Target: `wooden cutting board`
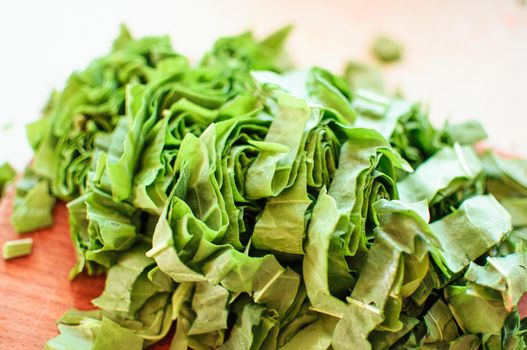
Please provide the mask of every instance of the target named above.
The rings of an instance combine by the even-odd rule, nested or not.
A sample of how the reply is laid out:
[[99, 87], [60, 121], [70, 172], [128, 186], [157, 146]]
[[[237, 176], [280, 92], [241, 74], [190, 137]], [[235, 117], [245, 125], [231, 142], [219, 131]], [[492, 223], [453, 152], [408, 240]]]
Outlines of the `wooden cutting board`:
[[[55, 323], [64, 312], [71, 308], [92, 309], [91, 299], [99, 295], [104, 288], [104, 277], [90, 277], [82, 274], [72, 281], [68, 281], [68, 273], [75, 261], [75, 254], [70, 241], [67, 210], [63, 202], [57, 205], [54, 213], [55, 223], [53, 227], [27, 234], [19, 235], [14, 231], [9, 221], [12, 211], [13, 193], [12, 188], [0, 202], [0, 248], [6, 240], [32, 236], [34, 242], [32, 255], [7, 261], [0, 259], [0, 349], [19, 349], [30, 350], [43, 349], [45, 342], [58, 334]], [[168, 349], [173, 334], [169, 334], [166, 339], [151, 348], [157, 350]]]

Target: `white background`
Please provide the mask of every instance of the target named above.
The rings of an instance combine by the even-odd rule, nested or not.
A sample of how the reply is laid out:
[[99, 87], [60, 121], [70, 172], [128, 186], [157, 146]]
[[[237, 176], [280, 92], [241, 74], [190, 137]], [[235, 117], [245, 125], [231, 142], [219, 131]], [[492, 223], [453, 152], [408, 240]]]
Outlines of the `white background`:
[[321, 1], [277, 0], [255, 1], [240, 0], [220, 1], [127, 1], [123, 0], [59, 1], [20, 1], [0, 0], [0, 162], [7, 159], [20, 169], [30, 160], [31, 154], [24, 135], [24, 124], [39, 117], [39, 111], [53, 88], [60, 88], [72, 70], [82, 68], [92, 59], [108, 50], [121, 22], [126, 22], [136, 36], [169, 34], [176, 49], [196, 60], [221, 35], [235, 34], [243, 30], [252, 29], [259, 35], [263, 35], [283, 25], [291, 23], [297, 26], [288, 45], [295, 62], [302, 67], [321, 65], [339, 72], [348, 58], [369, 60], [368, 45], [376, 35], [385, 33], [404, 42], [406, 55], [402, 63], [384, 68], [390, 87], [401, 89], [409, 99], [423, 102], [429, 106], [434, 122], [440, 126], [446, 119], [457, 121], [477, 118], [483, 122], [491, 136], [491, 144], [505, 151], [527, 156], [527, 7], [516, 0], [415, 0]]

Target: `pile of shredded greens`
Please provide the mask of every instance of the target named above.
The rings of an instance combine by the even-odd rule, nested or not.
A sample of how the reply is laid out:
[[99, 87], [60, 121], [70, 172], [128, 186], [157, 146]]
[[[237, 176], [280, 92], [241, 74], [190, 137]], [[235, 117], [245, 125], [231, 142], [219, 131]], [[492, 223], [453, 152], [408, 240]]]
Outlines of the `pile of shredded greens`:
[[108, 275], [104, 292], [93, 301], [96, 311], [68, 311], [57, 323], [61, 334], [48, 342], [45, 349], [142, 349], [158, 341], [175, 327], [171, 349], [335, 349], [527, 349], [527, 326], [516, 308], [527, 287], [527, 161], [503, 159], [493, 153], [477, 154], [472, 145], [486, 136], [478, 122], [434, 128], [420, 105], [380, 93], [382, 82], [372, 68], [352, 62], [342, 76], [323, 69], [293, 70], [282, 49], [290, 28], [285, 28], [259, 42], [250, 33], [219, 39], [196, 65], [172, 49], [168, 37], [133, 39], [124, 27], [110, 53], [71, 75], [63, 91], [53, 93], [41, 119], [28, 126], [28, 136], [36, 156], [17, 186], [12, 223], [20, 233], [51, 225], [55, 200], [67, 201], [72, 242], [78, 256], [70, 278], [82, 272]]

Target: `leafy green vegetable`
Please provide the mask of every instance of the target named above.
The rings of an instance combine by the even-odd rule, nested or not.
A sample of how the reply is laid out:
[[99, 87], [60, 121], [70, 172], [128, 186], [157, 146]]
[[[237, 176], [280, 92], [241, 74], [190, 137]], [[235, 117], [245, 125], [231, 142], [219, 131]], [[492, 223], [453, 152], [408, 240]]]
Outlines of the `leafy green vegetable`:
[[22, 233], [53, 225], [53, 210], [55, 202], [55, 198], [49, 194], [49, 183], [46, 179], [41, 179], [35, 174], [31, 168], [28, 168], [24, 176], [17, 183], [15, 196], [13, 213], [11, 217], [11, 223], [17, 232]]
[[0, 166], [0, 198], [4, 195], [6, 187], [11, 181], [15, 178], [16, 172], [9, 163], [5, 163], [1, 165]]
[[465, 201], [458, 210], [439, 220], [429, 225], [441, 246], [442, 260], [446, 268], [453, 273], [459, 272], [470, 264], [470, 262], [481, 256], [493, 246], [501, 241], [512, 229], [509, 215], [506, 211], [497, 201], [493, 196], [476, 196]]
[[[381, 73], [370, 67], [351, 62], [342, 77], [319, 67], [293, 71], [283, 49], [291, 27], [287, 27], [260, 41], [250, 33], [219, 39], [196, 65], [173, 50], [167, 37], [133, 39], [124, 26], [110, 53], [70, 76], [62, 92], [53, 93], [41, 119], [28, 126], [28, 137], [36, 156], [17, 185], [12, 222], [20, 233], [51, 225], [55, 199], [67, 201], [72, 242], [78, 259], [69, 275], [107, 273], [104, 292], [92, 301], [97, 310], [68, 312], [58, 321], [59, 335], [47, 343], [46, 349], [146, 348], [175, 330], [170, 349], [383, 349], [527, 349], [527, 324], [517, 307], [527, 290], [525, 269], [527, 246], [527, 161], [504, 159], [492, 153], [478, 155], [473, 145], [487, 135], [476, 121], [435, 129], [421, 105], [383, 94]], [[376, 49], [383, 59], [399, 59], [402, 47], [383, 38]]]
[[347, 65], [345, 71], [345, 76], [349, 83], [350, 87], [355, 90], [360, 89], [365, 89], [374, 91], [380, 93], [384, 92], [384, 82], [383, 77], [380, 71], [374, 67], [358, 62], [350, 61]]
[[476, 143], [487, 138], [487, 134], [482, 125], [477, 121], [469, 121], [459, 124], [451, 124], [447, 123], [443, 130], [443, 137], [448, 139], [449, 143], [472, 144]]
[[495, 334], [500, 332], [507, 313], [500, 300], [497, 300], [492, 294], [484, 290], [467, 286], [450, 286], [446, 288], [445, 294], [453, 314], [462, 330], [466, 332], [475, 334], [482, 333], [486, 333]]
[[207, 333], [227, 328], [227, 318], [228, 314], [226, 307], [229, 296], [228, 291], [220, 285], [212, 285], [206, 282], [201, 282], [196, 284], [191, 306], [196, 314], [196, 317], [191, 326], [188, 333], [190, 335]]
[[31, 254], [33, 243], [33, 239], [31, 238], [12, 240], [4, 242], [2, 250], [2, 254], [4, 259], [6, 260], [27, 255]]
[[47, 342], [45, 349], [50, 350], [77, 349], [84, 349], [99, 350], [111, 348], [119, 348], [123, 347], [127, 349], [138, 350], [143, 349], [143, 340], [125, 328], [105, 317], [101, 321], [95, 318], [88, 317], [70, 317], [70, 313], [63, 316], [59, 328], [61, 332], [59, 336]]
[[456, 207], [464, 200], [469, 197], [483, 192], [482, 169], [478, 158], [473, 149], [469, 146], [460, 146], [457, 144], [453, 147], [444, 147], [425, 162], [413, 173], [398, 183], [398, 188], [402, 200], [409, 202], [425, 200], [429, 203], [431, 215], [434, 219], [449, 213], [452, 207]]
[[392, 62], [397, 61], [402, 58], [403, 52], [403, 46], [397, 41], [387, 36], [378, 36], [374, 41], [372, 45], [371, 50], [373, 54], [379, 61], [384, 62]]
[[487, 257], [487, 265], [484, 267], [472, 263], [465, 274], [465, 279], [469, 281], [498, 291], [502, 293], [503, 301], [506, 308], [510, 311], [517, 305], [524, 293], [527, 292], [527, 262], [525, 253], [522, 254], [518, 253], [516, 254], [511, 254], [501, 257]]
[[92, 348], [93, 350], [121, 347], [128, 349], [135, 350], [142, 349], [142, 339], [129, 331], [121, 327], [117, 324], [107, 318], [102, 318], [101, 327]]
[[450, 342], [456, 340], [459, 336], [459, 332], [453, 316], [447, 305], [439, 299], [430, 309], [424, 317], [424, 320], [427, 327], [427, 333], [423, 340], [426, 343], [432, 343], [440, 341], [445, 342], [443, 341]]
[[242, 312], [238, 316], [236, 323], [233, 328], [230, 338], [221, 347], [221, 349], [259, 349], [263, 347], [267, 339], [265, 338], [272, 336], [271, 329], [276, 326], [278, 321], [276, 312], [266, 309], [265, 307], [254, 304], [246, 304], [243, 308]]
[[[258, 155], [247, 171], [245, 189], [248, 199], [254, 199], [277, 196], [280, 193], [288, 186], [289, 178], [305, 133], [306, 124], [310, 115], [310, 111], [308, 105], [303, 101], [285, 94], [279, 94], [276, 101], [278, 109], [277, 114], [270, 127], [264, 140], [253, 144], [259, 152]], [[285, 128], [291, 128], [288, 133], [284, 133]]]

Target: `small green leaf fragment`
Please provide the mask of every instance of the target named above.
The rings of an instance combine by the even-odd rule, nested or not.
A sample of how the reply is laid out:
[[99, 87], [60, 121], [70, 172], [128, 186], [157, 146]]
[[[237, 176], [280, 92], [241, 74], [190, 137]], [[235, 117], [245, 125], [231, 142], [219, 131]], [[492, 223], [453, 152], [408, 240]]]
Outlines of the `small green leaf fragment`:
[[380, 61], [385, 63], [394, 62], [400, 60], [404, 52], [404, 48], [402, 44], [394, 39], [387, 36], [380, 36], [375, 39], [371, 48], [372, 53], [376, 59]]
[[33, 238], [26, 238], [22, 239], [6, 241], [3, 246], [3, 259], [7, 260], [31, 254], [33, 243]]

